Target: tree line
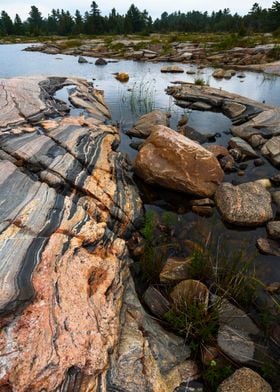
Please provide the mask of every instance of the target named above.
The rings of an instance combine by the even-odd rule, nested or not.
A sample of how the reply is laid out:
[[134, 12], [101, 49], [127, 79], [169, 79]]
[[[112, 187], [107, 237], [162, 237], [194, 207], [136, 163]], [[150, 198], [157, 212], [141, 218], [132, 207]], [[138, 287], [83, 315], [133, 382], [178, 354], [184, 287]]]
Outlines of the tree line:
[[147, 33], [156, 32], [164, 33], [173, 31], [184, 32], [243, 32], [247, 33], [254, 32], [269, 32], [280, 31], [280, 1], [274, 1], [270, 8], [263, 8], [256, 2], [247, 15], [241, 16], [236, 13], [232, 15], [228, 8], [210, 13], [206, 12], [192, 11], [186, 13], [179, 11], [171, 13], [163, 12], [160, 18], [153, 20], [146, 10], [141, 11], [133, 3], [129, 8], [127, 12], [123, 15], [119, 14], [114, 7], [108, 15], [102, 16], [101, 12], [96, 2], [93, 0], [89, 10], [83, 16], [78, 9], [73, 16], [69, 11], [61, 9], [53, 9], [49, 15], [44, 18], [38, 8], [33, 5], [29, 13], [29, 17], [23, 22], [17, 13], [14, 20], [3, 10], [1, 13], [0, 24], [0, 36], [20, 35], [24, 36], [57, 35], [66, 36], [84, 34], [88, 35], [111, 34]]

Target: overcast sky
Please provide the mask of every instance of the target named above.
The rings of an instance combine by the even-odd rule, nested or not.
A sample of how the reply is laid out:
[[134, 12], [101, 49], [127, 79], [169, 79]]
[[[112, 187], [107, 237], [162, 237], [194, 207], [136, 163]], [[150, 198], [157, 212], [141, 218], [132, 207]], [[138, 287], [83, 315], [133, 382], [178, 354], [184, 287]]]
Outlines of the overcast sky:
[[[191, 10], [210, 11], [228, 8], [233, 12], [237, 12], [241, 14], [247, 13], [255, 2], [258, 2], [263, 8], [272, 6], [273, 0], [247, 1], [249, 0], [235, 0], [231, 2], [227, 0], [174, 0], [170, 1], [164, 0], [153, 0], [155, 1], [147, 0], [120, 0], [116, 1], [110, 0], [104, 0], [100, 1], [96, 0], [103, 15], [107, 14], [114, 6], [119, 13], [125, 13], [132, 2], [139, 8], [142, 10], [147, 9], [153, 18], [160, 16], [163, 11], [172, 12], [178, 10], [185, 12]], [[31, 5], [36, 5], [43, 14], [46, 17], [52, 8], [62, 8], [69, 10], [73, 13], [78, 8], [83, 13], [90, 8], [91, 0], [34, 0], [0, 0], [0, 9], [4, 9], [6, 11], [13, 17], [17, 12], [24, 20], [28, 15]]]

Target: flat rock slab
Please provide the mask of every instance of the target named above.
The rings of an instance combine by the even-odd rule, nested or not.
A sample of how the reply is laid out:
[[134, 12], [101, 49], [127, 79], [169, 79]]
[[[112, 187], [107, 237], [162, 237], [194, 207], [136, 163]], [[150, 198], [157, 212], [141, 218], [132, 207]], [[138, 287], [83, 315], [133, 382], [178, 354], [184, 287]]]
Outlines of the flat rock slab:
[[270, 139], [270, 140], [265, 143], [261, 150], [262, 154], [268, 158], [275, 166], [280, 166], [280, 136], [277, 136]]
[[253, 183], [247, 183], [236, 186], [226, 182], [218, 187], [215, 197], [217, 206], [224, 220], [229, 223], [240, 226], [258, 226], [262, 225], [273, 218], [273, 213], [271, 203], [271, 195], [261, 184], [251, 182]]
[[224, 174], [217, 160], [212, 153], [193, 141], [164, 126], [156, 126], [149, 137], [144, 143], [135, 160], [134, 167], [136, 174], [148, 183], [160, 185], [167, 188], [179, 191], [207, 197], [211, 197], [214, 193], [217, 187], [223, 180]]
[[153, 126], [157, 125], [161, 125], [168, 126], [169, 124], [169, 118], [171, 116], [167, 113], [159, 110], [155, 110], [151, 112], [139, 118], [139, 119], [128, 132], [129, 135], [134, 136], [140, 138], [147, 138], [150, 134], [153, 127]]
[[234, 149], [238, 149], [244, 157], [244, 160], [258, 158], [258, 155], [254, 150], [247, 142], [242, 139], [238, 137], [232, 137], [229, 142], [229, 146]]

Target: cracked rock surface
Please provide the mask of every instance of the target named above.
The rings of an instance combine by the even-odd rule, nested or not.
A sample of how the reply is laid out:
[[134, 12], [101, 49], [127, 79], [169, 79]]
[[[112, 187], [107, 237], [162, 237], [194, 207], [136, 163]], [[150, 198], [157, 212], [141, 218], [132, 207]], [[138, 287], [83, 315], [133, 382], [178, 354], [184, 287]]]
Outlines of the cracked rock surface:
[[[122, 324], [120, 314], [124, 312], [123, 295], [128, 283], [133, 286], [129, 272], [129, 260], [124, 239], [133, 230], [135, 222], [141, 213], [141, 202], [128, 170], [128, 165], [124, 158], [115, 148], [119, 141], [119, 134], [115, 127], [104, 123], [111, 117], [101, 92], [94, 89], [91, 84], [82, 79], [52, 78], [31, 78], [0, 79], [0, 267], [0, 348], [0, 388], [10, 391], [91, 391], [106, 390], [108, 368], [115, 369], [114, 383], [118, 384], [120, 371], [116, 367], [118, 363], [120, 336], [125, 336], [124, 327], [129, 328], [129, 320], [126, 326]], [[162, 343], [157, 341], [157, 332], [152, 344], [143, 336], [147, 357], [151, 359], [150, 374], [145, 375], [147, 388], [142, 391], [150, 391], [148, 385], [157, 385], [157, 378], [161, 380], [161, 388], [151, 390], [173, 390], [188, 376], [195, 377], [195, 365], [179, 358], [162, 368], [158, 362], [157, 353]], [[66, 86], [71, 86], [68, 103], [54, 99], [54, 92]], [[67, 114], [70, 110], [70, 103], [81, 110], [81, 115], [74, 117]], [[148, 319], [134, 293], [141, 320]], [[178, 376], [171, 378], [161, 376], [166, 371], [174, 371]], [[122, 386], [122, 391], [134, 391], [128, 382]], [[128, 355], [133, 352], [133, 344], [129, 341], [126, 347]], [[134, 325], [136, 336], [140, 329], [140, 322]], [[130, 373], [138, 371], [133, 363], [129, 368]], [[175, 369], [186, 369], [179, 374]]]

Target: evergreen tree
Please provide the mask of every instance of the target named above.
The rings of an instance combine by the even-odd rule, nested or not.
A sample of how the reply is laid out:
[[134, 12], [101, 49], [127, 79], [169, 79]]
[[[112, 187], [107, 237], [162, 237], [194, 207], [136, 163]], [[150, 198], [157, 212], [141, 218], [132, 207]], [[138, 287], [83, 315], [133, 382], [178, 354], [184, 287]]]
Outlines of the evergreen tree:
[[8, 14], [4, 11], [2, 11], [1, 14], [1, 26], [0, 28], [2, 35], [10, 35], [14, 33], [14, 28], [12, 20]]
[[41, 13], [37, 7], [33, 5], [32, 7], [31, 5], [31, 10], [29, 13], [28, 23], [29, 25], [29, 30], [31, 34], [37, 36], [41, 33], [42, 33], [43, 25], [43, 19]]
[[23, 35], [24, 33], [24, 27], [22, 22], [21, 19], [17, 13], [14, 20], [14, 34], [19, 35]]

